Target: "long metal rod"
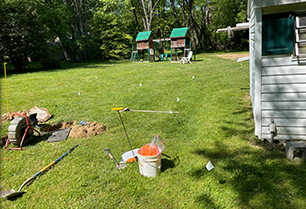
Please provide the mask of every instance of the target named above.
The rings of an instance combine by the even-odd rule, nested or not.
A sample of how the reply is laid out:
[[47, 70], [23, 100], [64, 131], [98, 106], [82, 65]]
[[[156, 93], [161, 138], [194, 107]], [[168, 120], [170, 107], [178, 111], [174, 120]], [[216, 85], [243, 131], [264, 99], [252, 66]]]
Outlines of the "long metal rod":
[[[155, 113], [171, 113], [168, 111], [159, 111], [145, 110], [131, 110], [131, 109], [128, 111], [135, 112], [140, 112]], [[173, 113], [180, 113], [178, 112], [170, 112]]]
[[171, 113], [170, 114], [174, 113], [178, 114], [180, 112], [172, 112], [171, 110], [169, 111], [160, 111], [146, 110], [133, 110], [128, 107], [126, 108], [125, 108], [119, 111], [121, 112], [125, 111], [138, 112], [153, 113], [169, 113], [167, 114]]
[[120, 113], [118, 109], [118, 113], [122, 124], [127, 138], [130, 146], [131, 150], [132, 153], [134, 158], [135, 158], [135, 163], [136, 161], [136, 157], [134, 153], [133, 148], [132, 146], [129, 138], [124, 124]]

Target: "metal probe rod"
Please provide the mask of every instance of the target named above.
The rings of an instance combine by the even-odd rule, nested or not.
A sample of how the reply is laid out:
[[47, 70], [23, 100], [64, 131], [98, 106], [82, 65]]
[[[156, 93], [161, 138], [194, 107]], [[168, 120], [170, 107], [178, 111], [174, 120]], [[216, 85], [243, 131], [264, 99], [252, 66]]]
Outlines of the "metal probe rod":
[[127, 138], [130, 146], [131, 150], [132, 153], [134, 158], [135, 158], [135, 163], [136, 161], [136, 157], [134, 153], [133, 148], [132, 146], [126, 130], [125, 126], [120, 113], [120, 110], [123, 110], [123, 108], [114, 108], [111, 110], [114, 110], [118, 111], [119, 116], [125, 132]]

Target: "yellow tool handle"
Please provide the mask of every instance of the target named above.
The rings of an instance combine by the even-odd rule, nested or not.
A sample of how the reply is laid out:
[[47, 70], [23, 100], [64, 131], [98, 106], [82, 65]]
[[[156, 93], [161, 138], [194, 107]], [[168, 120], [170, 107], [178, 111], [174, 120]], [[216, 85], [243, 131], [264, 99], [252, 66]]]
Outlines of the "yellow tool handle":
[[7, 64], [5, 61], [4, 66], [4, 72], [5, 80], [6, 94], [7, 109], [7, 110], [9, 114], [9, 109], [8, 94], [7, 82], [6, 71], [6, 64]]
[[54, 164], [55, 164], [55, 161], [52, 162], [47, 166], [40, 171], [40, 172], [44, 172], [46, 170]]
[[115, 108], [112, 108], [113, 111], [118, 111], [123, 110], [123, 107], [119, 107]]

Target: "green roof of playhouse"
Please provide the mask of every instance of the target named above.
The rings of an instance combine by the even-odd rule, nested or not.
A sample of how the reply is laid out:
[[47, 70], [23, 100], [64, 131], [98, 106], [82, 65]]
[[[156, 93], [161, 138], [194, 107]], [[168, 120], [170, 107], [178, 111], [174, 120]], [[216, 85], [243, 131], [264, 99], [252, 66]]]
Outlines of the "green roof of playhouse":
[[139, 32], [136, 38], [136, 41], [144, 40], [148, 40], [150, 38], [152, 31], [146, 31], [142, 32]]
[[184, 37], [187, 36], [187, 33], [189, 29], [190, 28], [187, 27], [183, 28], [174, 28], [171, 33], [170, 38], [180, 37]]

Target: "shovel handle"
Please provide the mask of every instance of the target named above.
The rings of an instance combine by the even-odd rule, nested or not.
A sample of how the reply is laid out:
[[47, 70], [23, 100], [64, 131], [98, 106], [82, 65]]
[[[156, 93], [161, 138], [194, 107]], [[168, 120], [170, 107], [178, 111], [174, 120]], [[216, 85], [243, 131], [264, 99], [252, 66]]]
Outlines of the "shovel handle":
[[34, 175], [28, 179], [22, 184], [18, 190], [19, 193], [23, 187], [30, 181], [35, 178], [40, 174], [47, 170], [49, 168], [54, 164], [60, 160], [62, 158], [73, 150], [78, 146], [80, 145], [76, 145], [64, 154], [58, 158], [54, 161], [52, 162], [44, 168]]
[[40, 174], [41, 173], [42, 173], [52, 166], [52, 165], [56, 163], [62, 158], [76, 148], [78, 145], [75, 146], [68, 151], [64, 154], [58, 158], [54, 161], [52, 162], [36, 174], [33, 176], [36, 176]]

